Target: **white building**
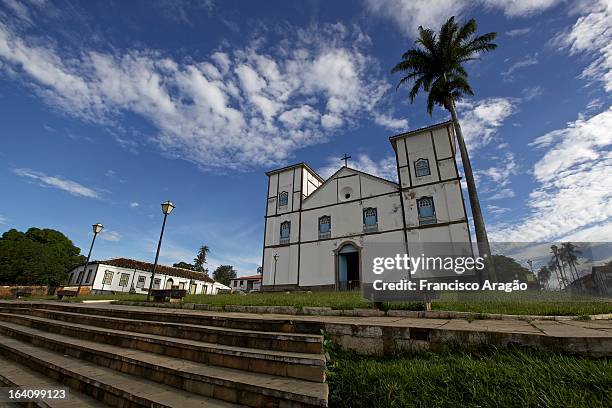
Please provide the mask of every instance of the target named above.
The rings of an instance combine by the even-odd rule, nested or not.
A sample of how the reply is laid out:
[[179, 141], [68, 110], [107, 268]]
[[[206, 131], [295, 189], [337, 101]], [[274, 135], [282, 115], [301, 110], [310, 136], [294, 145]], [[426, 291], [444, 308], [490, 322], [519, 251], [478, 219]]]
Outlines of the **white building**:
[[259, 291], [261, 288], [262, 274], [257, 274], [255, 275], [238, 277], [230, 281], [230, 286], [232, 290], [239, 290], [244, 292]]
[[[69, 276], [66, 286], [76, 286], [81, 282], [82, 288], [90, 288], [92, 293], [130, 293], [147, 294], [154, 264], [125, 258], [115, 258], [110, 260], [95, 261], [88, 264], [86, 273], [84, 269], [85, 265], [78, 266], [69, 271]], [[155, 275], [153, 289], [163, 288], [169, 289], [173, 286], [177, 286], [181, 289], [186, 289], [191, 294], [217, 294], [219, 290], [231, 290], [228, 286], [215, 281], [203, 273], [181, 268], [167, 266], [158, 264]]]
[[327, 289], [344, 290], [360, 287], [363, 265], [361, 251], [365, 244], [403, 243], [407, 251], [420, 251], [419, 242], [460, 242], [464, 244], [471, 242], [455, 155], [454, 130], [450, 121], [391, 137], [390, 141], [395, 152], [399, 182], [384, 179], [344, 166], [325, 181], [304, 162], [268, 172], [268, 189], [264, 231], [263, 266], [263, 290], [306, 289]]

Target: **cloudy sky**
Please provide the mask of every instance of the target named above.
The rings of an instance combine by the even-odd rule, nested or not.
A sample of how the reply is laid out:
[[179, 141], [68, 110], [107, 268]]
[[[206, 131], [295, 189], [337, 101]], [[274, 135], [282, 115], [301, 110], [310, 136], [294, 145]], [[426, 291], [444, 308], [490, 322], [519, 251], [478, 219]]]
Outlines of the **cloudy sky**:
[[389, 136], [447, 119], [442, 109], [427, 116], [422, 95], [410, 106], [405, 89], [395, 90], [398, 79], [389, 70], [413, 44], [418, 25], [437, 27], [451, 15], [478, 20], [480, 33], [497, 31], [498, 50], [467, 66], [476, 95], [459, 105], [491, 239], [504, 241], [579, 240], [610, 240], [612, 233], [612, 1], [514, 0], [370, 0], [346, 2], [306, 1], [97, 1], [0, 0], [0, 230], [45, 227], [60, 229], [85, 251], [90, 240], [90, 223], [101, 222], [107, 227], [95, 249], [94, 258], [125, 256], [152, 261], [162, 218], [159, 203], [169, 198], [178, 206], [168, 221], [161, 262], [191, 261], [200, 244], [211, 247], [211, 268], [222, 263], [234, 264], [240, 272], [252, 273], [260, 263], [267, 170], [304, 160], [326, 177], [340, 166], [343, 153], [352, 154], [350, 165], [386, 178], [396, 178]]

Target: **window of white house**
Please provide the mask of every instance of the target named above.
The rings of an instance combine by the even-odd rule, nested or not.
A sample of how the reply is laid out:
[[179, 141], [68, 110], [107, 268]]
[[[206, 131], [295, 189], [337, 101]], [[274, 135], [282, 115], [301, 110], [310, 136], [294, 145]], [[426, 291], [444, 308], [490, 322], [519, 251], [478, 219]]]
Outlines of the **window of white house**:
[[279, 207], [287, 206], [288, 204], [288, 192], [286, 191], [282, 191], [279, 195], [279, 199], [278, 203]]
[[113, 276], [113, 272], [108, 270], [106, 271], [105, 272], [103, 281], [103, 285], [107, 285], [112, 284]]
[[378, 230], [378, 226], [377, 209], [372, 207], [363, 209], [363, 217], [364, 231], [369, 232]]
[[183, 289], [185, 288], [185, 284], [184, 282], [180, 282], [179, 285], [179, 289]]
[[319, 218], [318, 226], [319, 230], [319, 239], [323, 239], [330, 238], [331, 236], [331, 217], [329, 216], [323, 216]]
[[90, 282], [91, 276], [93, 271], [91, 268], [88, 272], [85, 282], [86, 283]]
[[83, 275], [83, 271], [82, 271], [78, 273], [77, 283], [81, 283]]
[[138, 276], [137, 281], [136, 288], [144, 288], [145, 284], [146, 278], [145, 276]]
[[126, 287], [128, 284], [130, 276], [130, 274], [126, 273], [122, 273], [120, 278], [119, 285], [121, 287]]
[[286, 221], [280, 224], [280, 244], [288, 244], [290, 240], [290, 221]]
[[423, 225], [434, 224], [437, 222], [436, 218], [434, 205], [432, 197], [423, 197], [417, 200], [417, 204], [419, 221], [419, 225]]
[[153, 289], [159, 289], [160, 287], [161, 279], [159, 278], [155, 278], [157, 279], [154, 279]]
[[420, 158], [414, 162], [415, 171], [416, 177], [422, 177], [430, 175], [430, 168], [428, 159]]
[[234, 280], [233, 282], [233, 286], [236, 287], [237, 287], [238, 281]]

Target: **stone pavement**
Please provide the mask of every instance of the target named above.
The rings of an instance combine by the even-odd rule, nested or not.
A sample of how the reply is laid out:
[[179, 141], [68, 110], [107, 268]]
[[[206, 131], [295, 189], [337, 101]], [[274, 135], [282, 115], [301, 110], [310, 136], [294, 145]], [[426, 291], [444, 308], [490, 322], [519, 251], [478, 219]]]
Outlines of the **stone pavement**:
[[46, 302], [62, 308], [94, 309], [125, 313], [127, 317], [139, 313], [140, 317], [153, 314], [157, 320], [164, 316], [168, 319], [204, 319], [228, 322], [250, 322], [255, 329], [259, 326], [281, 331], [290, 330], [314, 334], [318, 334], [323, 330], [341, 345], [364, 353], [377, 354], [408, 347], [413, 348], [438, 350], [450, 345], [469, 347], [483, 345], [505, 346], [518, 345], [540, 350], [566, 352], [592, 356], [612, 356], [612, 320], [494, 320], [486, 319], [478, 320], [372, 316], [353, 317], [345, 316], [321, 316], [243, 313], [161, 308], [145, 306], [130, 306], [100, 303], [71, 305], [58, 302]]

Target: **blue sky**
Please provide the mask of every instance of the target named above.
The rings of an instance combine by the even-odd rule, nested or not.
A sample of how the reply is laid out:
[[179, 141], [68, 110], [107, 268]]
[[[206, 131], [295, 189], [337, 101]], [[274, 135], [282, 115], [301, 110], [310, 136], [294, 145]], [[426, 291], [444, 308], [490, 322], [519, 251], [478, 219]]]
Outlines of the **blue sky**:
[[343, 153], [352, 154], [351, 166], [389, 178], [396, 177], [389, 135], [448, 119], [441, 109], [429, 118], [421, 96], [410, 106], [405, 89], [394, 91], [398, 78], [389, 71], [412, 44], [418, 25], [437, 27], [453, 13], [461, 19], [476, 17], [480, 32], [498, 31], [498, 49], [467, 67], [476, 95], [459, 105], [491, 239], [504, 241], [579, 240], [609, 241], [612, 234], [612, 106], [612, 5], [610, 1], [512, 0], [371, 0], [347, 2], [303, 1], [181, 1], [79, 2], [35, 0], [0, 0], [0, 183], [1, 187], [0, 230], [47, 227], [61, 230], [85, 251], [89, 245], [91, 223], [102, 222], [106, 228], [94, 251], [95, 259], [123, 256], [152, 261], [162, 219], [159, 203], [169, 198], [178, 206], [168, 219], [161, 262], [191, 261], [203, 242], [211, 247], [210, 267], [227, 262], [245, 274], [254, 272], [260, 263], [265, 202], [266, 170], [304, 160], [326, 177], [338, 168]]

